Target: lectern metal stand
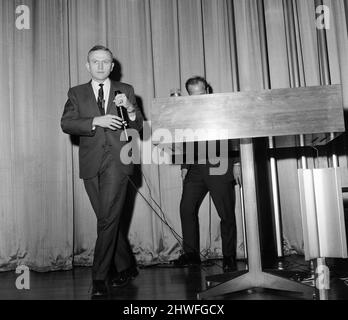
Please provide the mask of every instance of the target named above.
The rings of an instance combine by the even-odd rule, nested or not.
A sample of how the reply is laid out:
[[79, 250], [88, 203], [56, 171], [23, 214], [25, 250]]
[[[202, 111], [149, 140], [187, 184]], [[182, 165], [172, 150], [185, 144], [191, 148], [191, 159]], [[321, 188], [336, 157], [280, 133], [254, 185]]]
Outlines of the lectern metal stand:
[[258, 287], [259, 288], [271, 289], [287, 291], [298, 292], [312, 296], [314, 292], [313, 287], [262, 271], [260, 247], [256, 191], [255, 170], [254, 156], [252, 139], [242, 139], [240, 145], [244, 194], [246, 200], [245, 207], [246, 230], [248, 254], [248, 271], [240, 276], [201, 292], [197, 296], [198, 299], [206, 299], [213, 296], [218, 296], [231, 293]]

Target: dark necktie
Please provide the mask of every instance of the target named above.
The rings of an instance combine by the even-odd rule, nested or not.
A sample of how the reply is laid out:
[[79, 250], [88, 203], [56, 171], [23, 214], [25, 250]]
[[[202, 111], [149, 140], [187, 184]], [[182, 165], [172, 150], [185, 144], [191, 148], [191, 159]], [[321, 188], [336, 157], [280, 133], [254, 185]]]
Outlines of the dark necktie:
[[104, 115], [105, 115], [104, 102], [104, 93], [103, 88], [104, 84], [99, 84], [100, 88], [98, 92], [98, 99], [97, 103], [101, 114]]

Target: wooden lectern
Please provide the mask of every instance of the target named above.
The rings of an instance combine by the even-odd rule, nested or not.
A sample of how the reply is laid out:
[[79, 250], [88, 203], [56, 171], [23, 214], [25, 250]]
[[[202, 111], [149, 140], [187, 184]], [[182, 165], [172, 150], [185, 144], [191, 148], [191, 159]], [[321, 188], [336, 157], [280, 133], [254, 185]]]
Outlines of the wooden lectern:
[[[195, 131], [199, 131], [199, 135], [191, 135], [193, 141], [201, 141], [231, 139], [240, 139], [240, 146], [244, 195], [245, 203], [244, 207], [248, 256], [248, 270], [236, 273], [236, 277], [200, 293], [197, 298], [203, 299], [257, 287], [313, 294], [313, 287], [262, 271], [258, 220], [254, 156], [252, 138], [261, 137], [272, 137], [301, 135], [305, 145], [313, 146], [327, 143], [345, 130], [341, 89], [340, 85], [329, 86], [267, 90], [259, 92], [246, 92], [163, 98], [155, 99], [152, 106], [152, 128], [153, 132], [160, 128], [170, 130], [172, 137], [181, 136], [175, 134], [177, 130], [189, 129]], [[184, 141], [173, 141], [178, 144]], [[223, 138], [220, 132], [224, 132]]]

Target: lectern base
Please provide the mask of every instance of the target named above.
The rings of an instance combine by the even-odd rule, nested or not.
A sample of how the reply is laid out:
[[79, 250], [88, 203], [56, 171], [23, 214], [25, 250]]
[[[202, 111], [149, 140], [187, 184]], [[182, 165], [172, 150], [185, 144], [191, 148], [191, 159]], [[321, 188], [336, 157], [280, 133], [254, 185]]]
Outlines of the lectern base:
[[[240, 276], [240, 272], [236, 272], [235, 275], [236, 277], [230, 280], [210, 288], [202, 292], [198, 293], [197, 297], [199, 301], [200, 300], [223, 295], [255, 288], [261, 288], [285, 291], [302, 293], [304, 295], [309, 299], [313, 299], [315, 293], [315, 289], [311, 286], [281, 277], [264, 272], [248, 272], [241, 275]], [[229, 274], [229, 278], [231, 278], [231, 274]]]
[[226, 273], [217, 274], [205, 277], [207, 287], [215, 286], [221, 283], [223, 283], [238, 277], [248, 272], [248, 270], [241, 270], [237, 271]]

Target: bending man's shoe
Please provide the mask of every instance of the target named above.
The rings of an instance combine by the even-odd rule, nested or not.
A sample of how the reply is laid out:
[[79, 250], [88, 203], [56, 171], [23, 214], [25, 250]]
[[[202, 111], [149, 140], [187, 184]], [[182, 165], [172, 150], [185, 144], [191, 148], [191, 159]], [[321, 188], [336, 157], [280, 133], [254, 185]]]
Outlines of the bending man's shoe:
[[235, 258], [231, 256], [230, 257], [224, 256], [223, 259], [223, 271], [227, 273], [228, 272], [238, 271], [237, 270], [237, 266]]
[[135, 279], [138, 275], [139, 274], [138, 270], [136, 266], [133, 266], [129, 268], [125, 271], [127, 275], [131, 280]]
[[174, 260], [174, 265], [178, 267], [197, 266], [198, 266], [202, 263], [201, 262], [199, 255], [196, 253], [183, 253], [178, 259]]
[[116, 277], [111, 280], [111, 286], [114, 287], [123, 287], [129, 284], [129, 282], [137, 277], [139, 273], [135, 265], [123, 271], [118, 273]]
[[93, 281], [92, 296], [95, 297], [100, 297], [105, 296], [108, 294], [107, 287], [105, 283], [105, 281], [101, 280], [95, 280]]

